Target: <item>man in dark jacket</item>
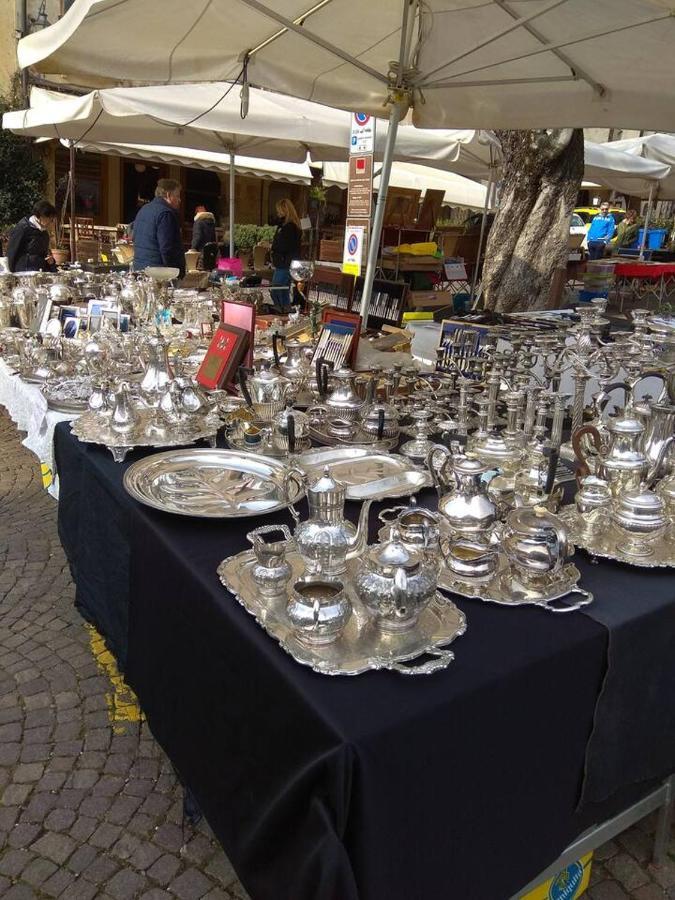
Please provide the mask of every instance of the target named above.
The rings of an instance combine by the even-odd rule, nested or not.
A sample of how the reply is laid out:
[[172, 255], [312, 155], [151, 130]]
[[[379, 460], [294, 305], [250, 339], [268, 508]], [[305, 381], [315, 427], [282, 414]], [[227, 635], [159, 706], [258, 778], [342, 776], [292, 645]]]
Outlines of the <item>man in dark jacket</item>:
[[50, 229], [56, 217], [56, 210], [52, 204], [47, 201], [43, 200], [35, 204], [32, 214], [21, 219], [13, 229], [10, 235], [7, 249], [8, 265], [10, 272], [35, 271], [56, 271], [56, 266], [53, 258], [50, 253]]
[[185, 258], [177, 213], [181, 200], [181, 188], [179, 182], [172, 179], [160, 179], [155, 190], [155, 198], [139, 210], [133, 224], [134, 259], [133, 264], [134, 271], [141, 271], [149, 266], [161, 266], [178, 268], [182, 278], [185, 274]]
[[215, 216], [202, 205], [198, 205], [195, 209], [191, 249], [195, 250], [202, 251], [207, 243], [216, 243], [216, 233]]

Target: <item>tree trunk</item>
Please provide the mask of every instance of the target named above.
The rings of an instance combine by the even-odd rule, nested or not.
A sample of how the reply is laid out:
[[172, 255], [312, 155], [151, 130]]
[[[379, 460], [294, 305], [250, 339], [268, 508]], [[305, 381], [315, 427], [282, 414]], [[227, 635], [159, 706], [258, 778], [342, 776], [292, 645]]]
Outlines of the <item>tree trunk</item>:
[[484, 307], [502, 312], [548, 308], [551, 304], [551, 289], [556, 270], [564, 268], [567, 262], [570, 218], [575, 206], [584, 168], [583, 130], [578, 129], [559, 129], [547, 131], [497, 131], [503, 150], [503, 176], [499, 208], [489, 233], [482, 276]]

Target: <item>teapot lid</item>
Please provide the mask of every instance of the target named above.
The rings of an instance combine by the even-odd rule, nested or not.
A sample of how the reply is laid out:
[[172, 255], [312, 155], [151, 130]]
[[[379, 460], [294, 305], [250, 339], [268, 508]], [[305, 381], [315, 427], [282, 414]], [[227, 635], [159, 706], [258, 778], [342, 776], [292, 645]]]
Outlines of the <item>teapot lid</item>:
[[457, 457], [453, 462], [452, 467], [454, 471], [460, 474], [473, 475], [481, 475], [487, 471], [487, 467], [476, 458], [469, 455]]
[[652, 491], [648, 490], [636, 490], [624, 492], [619, 498], [617, 508], [619, 512], [627, 511], [642, 517], [646, 515], [657, 515], [662, 513], [664, 508], [664, 502], [663, 498]]
[[420, 564], [421, 554], [401, 541], [400, 533], [397, 528], [392, 528], [390, 540], [385, 543], [377, 545], [370, 551], [369, 558], [379, 571], [395, 568], [414, 569]]
[[607, 427], [610, 432], [617, 434], [641, 434], [644, 430], [644, 426], [636, 419], [629, 416], [625, 416], [608, 422]]
[[320, 494], [328, 494], [338, 496], [344, 496], [346, 492], [345, 485], [332, 477], [328, 465], [323, 470], [322, 474], [312, 483], [308, 487], [308, 493], [313, 495]]
[[545, 532], [558, 527], [560, 523], [558, 517], [548, 511], [545, 507], [539, 506], [532, 507], [520, 507], [513, 510], [508, 514], [506, 522], [509, 527], [520, 534], [530, 536], [541, 536]]

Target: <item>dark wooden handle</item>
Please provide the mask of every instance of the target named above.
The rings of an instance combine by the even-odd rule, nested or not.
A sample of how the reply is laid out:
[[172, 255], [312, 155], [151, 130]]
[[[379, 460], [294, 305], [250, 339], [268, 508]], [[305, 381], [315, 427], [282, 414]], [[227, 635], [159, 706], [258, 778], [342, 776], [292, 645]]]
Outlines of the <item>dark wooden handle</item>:
[[580, 486], [581, 479], [590, 474], [590, 469], [582, 449], [581, 440], [586, 434], [591, 435], [596, 450], [600, 453], [602, 449], [602, 444], [600, 435], [596, 427], [592, 425], [587, 425], [579, 428], [572, 434], [572, 445], [577, 462], [576, 475], [577, 482]]

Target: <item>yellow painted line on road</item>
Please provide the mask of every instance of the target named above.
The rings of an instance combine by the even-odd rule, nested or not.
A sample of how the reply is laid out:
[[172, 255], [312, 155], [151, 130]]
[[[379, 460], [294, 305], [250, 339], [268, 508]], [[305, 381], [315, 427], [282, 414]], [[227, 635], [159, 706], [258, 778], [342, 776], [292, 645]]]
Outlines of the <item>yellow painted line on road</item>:
[[93, 625], [87, 624], [91, 650], [101, 673], [108, 677], [111, 684], [111, 691], [105, 693], [110, 721], [115, 733], [124, 733], [126, 724], [141, 722], [143, 714], [135, 694], [124, 681], [118, 670], [114, 657], [106, 647], [104, 640]]

